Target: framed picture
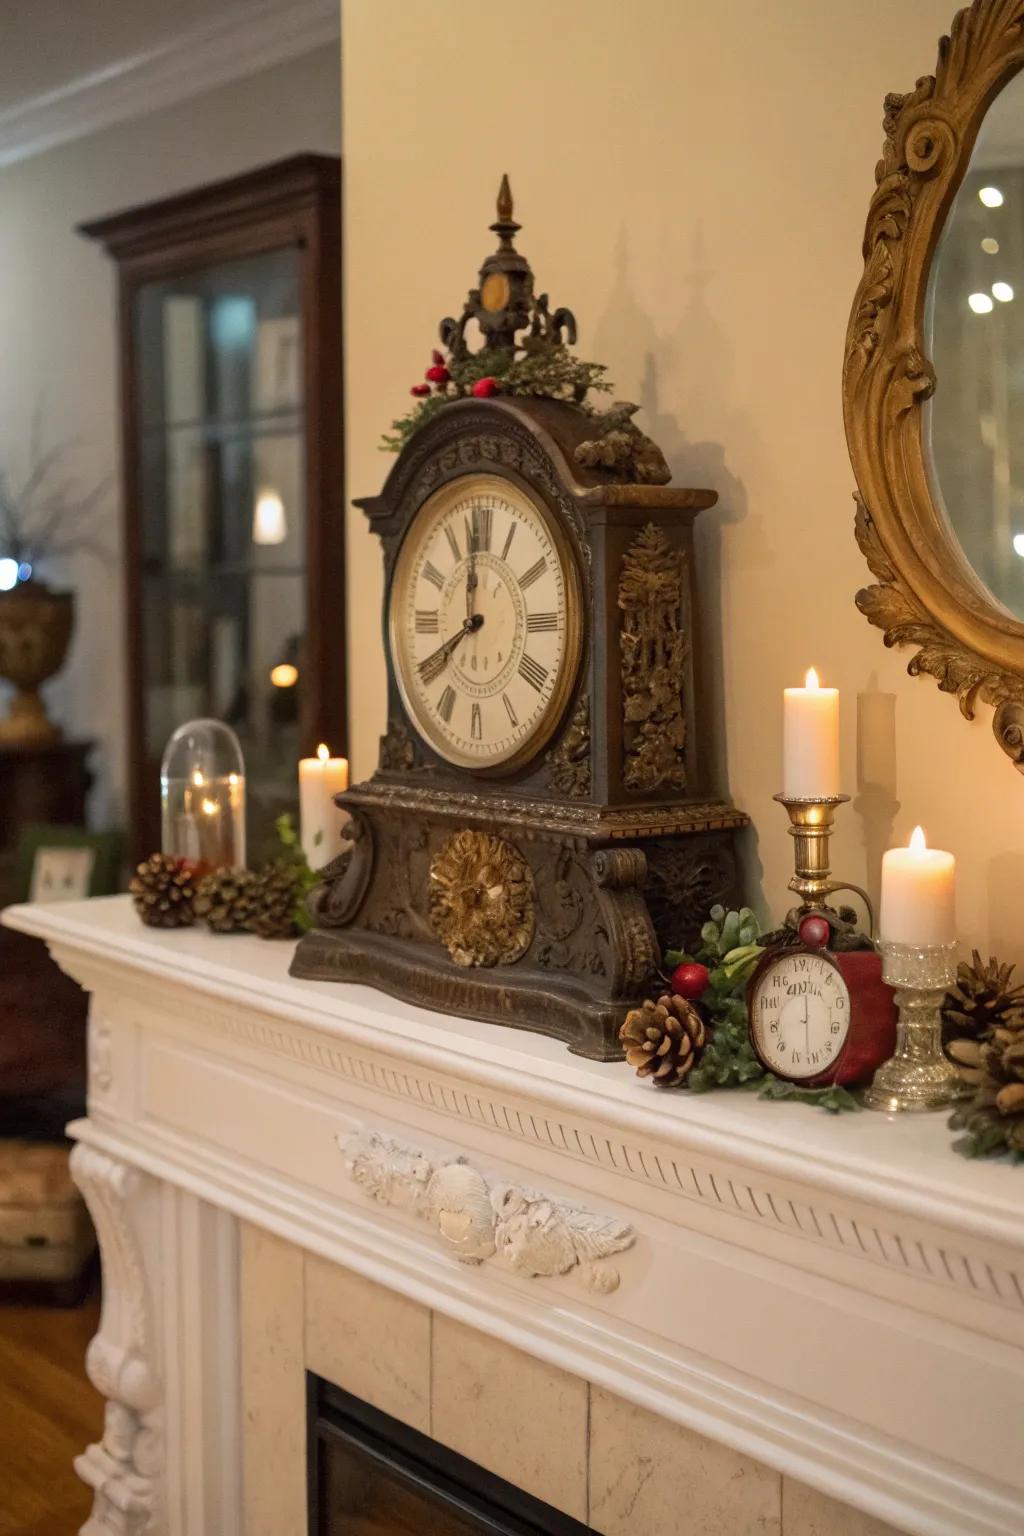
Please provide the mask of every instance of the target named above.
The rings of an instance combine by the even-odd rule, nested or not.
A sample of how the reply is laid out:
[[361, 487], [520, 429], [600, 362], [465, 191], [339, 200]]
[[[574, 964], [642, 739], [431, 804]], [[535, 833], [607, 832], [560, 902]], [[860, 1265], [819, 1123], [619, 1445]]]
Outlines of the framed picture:
[[40, 824], [24, 827], [17, 844], [17, 883], [18, 899], [40, 902], [83, 899], [90, 896], [112, 894], [118, 891], [123, 838], [116, 832], [93, 833], [82, 828]]

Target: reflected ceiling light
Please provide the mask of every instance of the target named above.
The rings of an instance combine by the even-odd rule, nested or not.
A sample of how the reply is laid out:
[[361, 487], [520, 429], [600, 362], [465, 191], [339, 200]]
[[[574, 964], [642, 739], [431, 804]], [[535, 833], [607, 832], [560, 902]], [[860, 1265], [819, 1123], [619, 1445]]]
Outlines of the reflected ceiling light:
[[273, 686], [280, 688], [291, 688], [297, 683], [299, 675], [297, 667], [289, 663], [279, 663], [272, 668], [270, 674], [270, 680]]
[[978, 193], [979, 198], [983, 205], [989, 208], [996, 208], [1002, 206], [1004, 202], [1004, 197], [1002, 192], [997, 187], [991, 186], [981, 187]]
[[17, 583], [19, 578], [19, 565], [17, 561], [8, 557], [0, 559], [0, 591], [11, 591]]
[[1011, 301], [1014, 296], [1014, 289], [1009, 283], [1002, 281], [998, 281], [992, 284], [991, 292], [995, 299], [1004, 303]]
[[285, 508], [281, 497], [276, 491], [267, 489], [261, 492], [256, 501], [254, 511], [252, 533], [253, 542], [259, 545], [278, 545], [285, 541], [287, 534], [287, 526]]
[[973, 312], [977, 314], [985, 314], [991, 312], [994, 307], [992, 298], [987, 294], [980, 292], [970, 294], [968, 298], [968, 303]]
[[994, 237], [989, 236], [981, 239], [981, 249], [987, 254], [993, 255], [998, 253], [1000, 248], [999, 243]]
[[1013, 537], [1012, 544], [1015, 553], [1024, 559], [1024, 533], [1018, 533]]

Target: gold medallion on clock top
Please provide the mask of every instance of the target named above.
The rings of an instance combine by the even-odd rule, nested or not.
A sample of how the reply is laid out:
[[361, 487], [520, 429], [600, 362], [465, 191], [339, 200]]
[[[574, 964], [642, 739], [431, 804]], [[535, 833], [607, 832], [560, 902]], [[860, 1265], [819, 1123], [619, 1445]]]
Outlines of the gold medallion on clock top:
[[481, 282], [480, 297], [484, 309], [491, 313], [496, 313], [502, 310], [507, 306], [510, 296], [510, 286], [507, 276], [503, 273], [491, 273]]
[[540, 750], [559, 721], [576, 676], [581, 648], [579, 586], [575, 562], [554, 522], [540, 503], [506, 478], [478, 474], [461, 477], [438, 490], [417, 513], [399, 552], [389, 605], [390, 644], [402, 700], [420, 732], [445, 761], [466, 768], [509, 768]]

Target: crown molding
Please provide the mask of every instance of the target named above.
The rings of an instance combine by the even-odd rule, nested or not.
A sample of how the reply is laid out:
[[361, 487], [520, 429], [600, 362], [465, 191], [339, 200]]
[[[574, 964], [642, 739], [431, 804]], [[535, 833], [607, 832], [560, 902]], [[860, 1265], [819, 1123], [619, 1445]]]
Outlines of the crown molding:
[[0, 112], [0, 168], [32, 157], [56, 146], [145, 115], [334, 42], [340, 38], [340, 0], [255, 0], [247, 5], [236, 4], [215, 19], [189, 29], [149, 51], [123, 59]]

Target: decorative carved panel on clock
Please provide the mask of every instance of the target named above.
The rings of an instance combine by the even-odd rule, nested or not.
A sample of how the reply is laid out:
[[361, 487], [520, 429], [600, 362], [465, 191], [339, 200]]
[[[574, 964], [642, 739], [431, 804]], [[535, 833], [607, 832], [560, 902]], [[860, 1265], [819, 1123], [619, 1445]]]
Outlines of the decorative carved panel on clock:
[[[381, 494], [360, 502], [384, 550], [388, 710], [377, 773], [340, 797], [352, 814], [353, 841], [326, 870], [311, 902], [317, 927], [299, 945], [293, 969], [301, 977], [357, 979], [432, 1007], [553, 1033], [582, 1055], [619, 1057], [618, 1026], [659, 965], [661, 950], [693, 938], [709, 905], [735, 895], [734, 833], [747, 817], [705, 791], [697, 726], [693, 568], [693, 520], [716, 501], [715, 492], [673, 487], [661, 452], [633, 425], [633, 405], [595, 412], [579, 387], [547, 392], [542, 382], [601, 373], [570, 354], [576, 324], [568, 310], [551, 312], [514, 240], [511, 197], [503, 183], [497, 220], [498, 250], [485, 261], [460, 319], [442, 321], [444, 391], [409, 434]], [[483, 349], [471, 354], [463, 333], [470, 319], [483, 331]], [[495, 386], [490, 398], [476, 398], [473, 379]]]

